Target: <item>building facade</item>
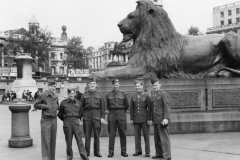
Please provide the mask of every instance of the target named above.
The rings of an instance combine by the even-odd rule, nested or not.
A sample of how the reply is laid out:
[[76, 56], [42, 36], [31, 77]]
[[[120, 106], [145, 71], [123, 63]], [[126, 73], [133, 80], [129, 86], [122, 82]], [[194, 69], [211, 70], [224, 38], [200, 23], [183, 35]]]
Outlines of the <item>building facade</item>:
[[206, 35], [207, 34], [220, 33], [224, 34], [230, 31], [240, 34], [240, 2], [236, 2], [234, 3], [228, 4], [216, 7], [213, 8], [212, 18], [213, 20], [213, 27], [207, 29]]
[[108, 42], [104, 43], [104, 46], [100, 47], [97, 48], [99, 49], [93, 50], [93, 51], [89, 58], [89, 67], [94, 71], [98, 71], [106, 69], [108, 64], [111, 62], [116, 61], [128, 62], [128, 56], [126, 54], [120, 55], [114, 55], [110, 53], [114, 50], [115, 46], [116, 48], [117, 43], [113, 41]]
[[[56, 37], [51, 37], [51, 41], [49, 43], [49, 48], [51, 51], [49, 54], [49, 62], [47, 62], [40, 64], [39, 63], [33, 64], [33, 71], [36, 72], [51, 72], [51, 75], [56, 76], [56, 75], [63, 76], [63, 75], [67, 76], [67, 66], [63, 65], [63, 61], [66, 57], [65, 50], [67, 43], [67, 35], [66, 31], [67, 27], [66, 26], [62, 26], [62, 31], [63, 31], [60, 38]], [[14, 56], [4, 55], [3, 51], [3, 47], [6, 43], [7, 40], [10, 35], [14, 38], [20, 38], [28, 31], [23, 28], [18, 29], [4, 31], [0, 31], [0, 52], [1, 54], [0, 59], [0, 63], [2, 67], [15, 67]], [[34, 33], [38, 28], [40, 24], [34, 15], [33, 17], [31, 17], [28, 24], [29, 28], [29, 32], [30, 31]], [[3, 79], [5, 76], [8, 80], [8, 74], [3, 74]], [[16, 77], [15, 74], [10, 74], [13, 75], [13, 78]], [[35, 26], [37, 27], [32, 27]]]

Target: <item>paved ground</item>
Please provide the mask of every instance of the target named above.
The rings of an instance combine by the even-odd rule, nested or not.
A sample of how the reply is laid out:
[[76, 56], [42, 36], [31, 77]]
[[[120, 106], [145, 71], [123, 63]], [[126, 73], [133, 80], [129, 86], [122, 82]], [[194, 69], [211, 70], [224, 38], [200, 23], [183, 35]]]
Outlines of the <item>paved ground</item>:
[[[171, 135], [172, 153], [172, 159], [175, 160], [240, 160], [240, 132], [231, 132], [227, 133], [218, 133], [196, 134], [179, 134]], [[30, 126], [30, 135], [33, 139], [33, 146], [31, 147], [19, 149], [9, 148], [8, 145], [8, 140], [11, 135], [11, 113], [7, 105], [0, 105], [0, 160], [41, 160], [40, 132], [40, 111], [36, 112], [29, 112]], [[134, 137], [130, 136], [127, 139], [127, 151], [129, 155], [129, 158], [124, 158], [120, 156], [120, 152], [119, 137], [116, 138], [115, 155], [112, 159], [121, 160], [121, 159], [151, 159], [143, 156], [133, 157], [132, 155], [134, 152]], [[65, 148], [66, 148], [62, 126], [62, 122], [58, 120], [57, 146], [56, 151], [56, 160], [65, 160], [66, 158]], [[92, 160], [96, 160], [100, 159], [104, 160], [110, 158], [107, 158], [108, 152], [108, 138], [103, 136], [100, 140], [102, 158], [98, 158], [91, 155], [90, 158]], [[74, 160], [80, 159], [77, 148], [75, 140], [73, 142]], [[154, 154], [154, 143], [153, 136], [151, 136], [151, 156], [155, 155]], [[144, 150], [144, 143], [142, 143], [143, 152]]]

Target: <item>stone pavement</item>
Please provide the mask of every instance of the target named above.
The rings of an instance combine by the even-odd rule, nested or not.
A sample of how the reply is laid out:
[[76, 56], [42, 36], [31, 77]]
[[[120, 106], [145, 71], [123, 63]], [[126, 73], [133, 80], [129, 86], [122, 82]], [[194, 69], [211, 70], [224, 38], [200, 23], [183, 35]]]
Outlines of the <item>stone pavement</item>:
[[[177, 134], [171, 135], [172, 155], [172, 160], [236, 160], [240, 160], [240, 132], [230, 132], [226, 133], [214, 133], [192, 134]], [[0, 105], [0, 160], [41, 160], [41, 154], [40, 131], [40, 121], [41, 113], [40, 111], [34, 112], [29, 112], [30, 126], [30, 135], [33, 139], [33, 146], [26, 148], [8, 148], [8, 140], [11, 135], [11, 113], [7, 105]], [[134, 152], [134, 136], [127, 136], [127, 152], [129, 155], [129, 158], [125, 158], [120, 155], [120, 146], [119, 137], [116, 138], [115, 147], [115, 154], [112, 159], [118, 160], [137, 159], [152, 159], [144, 157], [144, 155], [136, 157], [131, 156]], [[56, 155], [56, 160], [66, 160], [66, 154], [65, 150], [66, 148], [62, 126], [62, 123], [59, 119], [58, 123]], [[100, 142], [100, 150], [103, 157], [99, 158], [93, 156], [93, 149], [91, 148], [90, 160], [103, 160], [110, 159], [107, 157], [108, 153], [108, 137], [101, 137]], [[75, 140], [73, 138], [73, 148], [74, 156], [73, 160], [79, 160], [80, 158]], [[150, 138], [151, 150], [151, 156], [155, 155], [154, 154], [154, 141], [152, 134]], [[144, 142], [142, 138], [142, 147], [144, 153]]]

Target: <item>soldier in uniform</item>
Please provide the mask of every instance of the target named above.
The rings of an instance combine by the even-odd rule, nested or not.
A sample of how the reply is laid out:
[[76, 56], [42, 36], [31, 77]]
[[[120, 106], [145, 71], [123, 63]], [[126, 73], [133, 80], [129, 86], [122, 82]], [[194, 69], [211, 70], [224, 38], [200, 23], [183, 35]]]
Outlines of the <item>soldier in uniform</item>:
[[56, 84], [53, 80], [48, 82], [48, 88], [50, 88], [40, 95], [38, 97], [34, 105], [35, 110], [37, 109], [42, 110], [41, 127], [41, 137], [42, 155], [42, 159], [45, 160], [55, 160], [55, 150], [56, 144], [57, 124], [57, 110], [59, 110], [58, 96], [55, 93]]
[[81, 110], [84, 112], [83, 117], [83, 125], [85, 137], [85, 146], [87, 153], [88, 157], [90, 154], [90, 146], [92, 130], [93, 130], [94, 138], [94, 156], [98, 157], [102, 157], [102, 156], [99, 151], [100, 151], [100, 143], [99, 138], [101, 130], [101, 124], [105, 123], [105, 101], [101, 93], [95, 90], [97, 85], [96, 79], [91, 79], [88, 84], [90, 89], [83, 94], [81, 98]]
[[68, 99], [63, 100], [60, 105], [60, 108], [58, 114], [59, 120], [60, 118], [63, 122], [63, 129], [65, 136], [66, 143], [67, 147], [66, 146], [67, 154], [67, 160], [72, 160], [73, 156], [72, 145], [72, 140], [74, 134], [78, 147], [80, 155], [81, 156], [83, 160], [88, 160], [87, 154], [82, 140], [81, 137], [80, 123], [79, 119], [81, 114], [80, 109], [80, 101], [76, 100], [74, 96], [75, 96], [75, 91], [73, 88], [69, 88], [68, 91]]
[[148, 123], [150, 119], [151, 115], [150, 109], [151, 105], [151, 99], [149, 95], [145, 92], [143, 90], [143, 85], [141, 81], [137, 80], [134, 81], [136, 91], [137, 93], [132, 96], [130, 102], [130, 119], [131, 119], [130, 123], [134, 125], [135, 135], [135, 153], [132, 155], [135, 156], [142, 155], [141, 142], [141, 129], [143, 132], [143, 134], [145, 142], [145, 157], [150, 157], [150, 143], [149, 141], [150, 127]]
[[155, 80], [151, 80], [151, 82], [153, 86], [154, 91], [152, 93], [152, 101], [151, 110], [152, 115], [151, 119], [153, 120], [148, 123], [150, 124], [154, 123], [154, 138], [156, 153], [157, 154], [151, 158], [153, 159], [157, 159], [161, 158], [164, 160], [171, 160], [171, 149], [169, 135], [167, 127], [170, 120], [169, 111], [170, 107], [169, 106], [169, 98], [168, 94], [160, 89], [161, 85], [158, 79], [153, 79]]
[[114, 79], [113, 81], [112, 79], [113, 90], [107, 94], [106, 99], [106, 101], [107, 107], [109, 111], [108, 118], [108, 122], [109, 142], [109, 153], [108, 157], [113, 157], [114, 155], [114, 148], [116, 132], [118, 128], [118, 130], [120, 137], [121, 151], [121, 155], [124, 157], [128, 157], [128, 155], [126, 152], [126, 111], [129, 107], [129, 103], [127, 97], [125, 93], [119, 90], [119, 85], [120, 87], [119, 81], [118, 79]]

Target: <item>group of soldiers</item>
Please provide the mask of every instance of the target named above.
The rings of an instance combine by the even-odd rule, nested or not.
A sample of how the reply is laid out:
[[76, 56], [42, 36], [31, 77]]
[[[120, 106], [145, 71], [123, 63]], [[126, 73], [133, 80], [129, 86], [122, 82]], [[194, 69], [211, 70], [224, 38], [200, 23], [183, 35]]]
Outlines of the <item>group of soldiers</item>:
[[[114, 149], [116, 132], [118, 130], [120, 138], [121, 154], [124, 157], [128, 157], [127, 151], [126, 136], [127, 123], [126, 112], [130, 106], [130, 123], [134, 126], [135, 136], [135, 152], [132, 156], [137, 156], [142, 155], [141, 140], [141, 132], [142, 130], [145, 143], [145, 157], [150, 157], [150, 140], [149, 142], [150, 126], [154, 125], [154, 138], [156, 153], [151, 159], [171, 160], [171, 152], [170, 141], [167, 127], [170, 120], [169, 115], [169, 99], [167, 93], [160, 89], [161, 85], [158, 79], [151, 80], [153, 87], [151, 98], [143, 89], [143, 82], [135, 79], [134, 84], [136, 92], [131, 96], [130, 103], [125, 92], [119, 90], [120, 86], [120, 83], [118, 79], [112, 80], [113, 90], [108, 93], [105, 99], [102, 94], [96, 90], [97, 84], [96, 78], [88, 81], [89, 90], [82, 95], [77, 94], [76, 93], [76, 89], [70, 88], [68, 90], [68, 98], [62, 101], [59, 107], [58, 98], [55, 93], [56, 84], [53, 80], [48, 83], [49, 89], [40, 95], [34, 105], [34, 108], [42, 110], [41, 127], [41, 134], [42, 156], [43, 160], [55, 160], [55, 153], [57, 125], [57, 117], [63, 121], [63, 129], [65, 136], [67, 152], [67, 160], [73, 159], [72, 142], [73, 134], [77, 142], [80, 155], [83, 160], [88, 160], [90, 155], [90, 147], [92, 131], [93, 131], [94, 141], [94, 156], [99, 157], [103, 157], [100, 153], [100, 141], [101, 125], [105, 123], [105, 105], [109, 111], [107, 119], [108, 123], [109, 141], [109, 152], [108, 157], [110, 158], [114, 156]], [[83, 119], [83, 129], [85, 137], [85, 147], [81, 137], [80, 120]], [[80, 101], [76, 98], [76, 94], [80, 99]]]

